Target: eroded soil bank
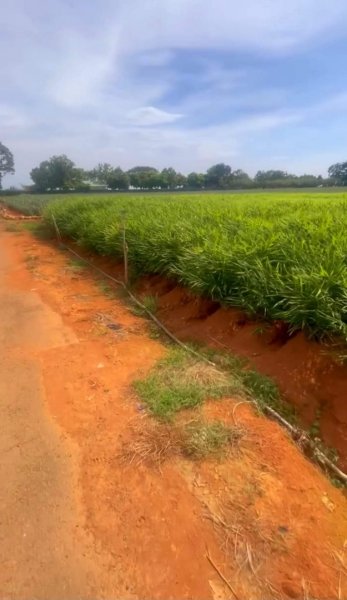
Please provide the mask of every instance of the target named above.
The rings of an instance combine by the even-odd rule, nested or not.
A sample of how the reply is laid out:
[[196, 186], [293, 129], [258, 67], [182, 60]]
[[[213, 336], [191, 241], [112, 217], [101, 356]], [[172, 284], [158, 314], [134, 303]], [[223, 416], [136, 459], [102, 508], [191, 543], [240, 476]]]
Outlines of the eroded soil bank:
[[347, 470], [347, 366], [339, 364], [336, 348], [310, 340], [301, 332], [289, 338], [282, 323], [276, 323], [271, 326], [261, 322], [251, 321], [240, 311], [221, 307], [215, 303], [194, 296], [189, 292], [157, 277], [149, 277], [140, 282], [139, 289], [142, 295], [150, 294], [157, 297], [158, 316], [180, 339], [200, 341], [215, 348], [225, 349], [245, 358], [258, 370], [276, 381], [285, 400], [293, 406], [302, 423], [308, 428], [313, 427], [327, 446], [337, 450], [342, 468]]
[[[341, 468], [347, 471], [347, 365], [340, 362], [339, 355], [341, 349], [332, 344], [322, 344], [310, 339], [302, 331], [290, 337], [285, 326], [281, 321], [271, 325], [261, 321], [251, 320], [240, 310], [221, 307], [218, 303], [195, 296], [189, 291], [160, 276], [145, 276], [138, 280], [135, 287], [136, 293], [142, 298], [153, 297], [158, 318], [182, 341], [196, 341], [219, 350], [228, 351], [246, 359], [252, 367], [273, 379], [279, 387], [283, 398], [295, 411], [302, 426], [308, 429], [312, 428], [328, 447], [337, 451]], [[123, 279], [123, 267], [112, 260], [99, 257], [89, 253], [77, 247], [76, 251], [109, 274]]]

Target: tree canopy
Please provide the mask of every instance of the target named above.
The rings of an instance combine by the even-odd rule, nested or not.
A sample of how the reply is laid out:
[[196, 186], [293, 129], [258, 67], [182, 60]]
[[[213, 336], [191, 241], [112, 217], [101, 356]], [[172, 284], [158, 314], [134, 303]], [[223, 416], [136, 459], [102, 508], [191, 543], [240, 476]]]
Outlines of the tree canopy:
[[206, 174], [205, 181], [207, 187], [215, 189], [215, 188], [226, 189], [230, 181], [230, 178], [232, 171], [230, 166], [223, 163], [218, 163], [208, 169]]
[[75, 167], [75, 164], [66, 155], [52, 156], [49, 160], [41, 162], [39, 166], [33, 169], [30, 174], [35, 185], [35, 189], [38, 191], [68, 190], [78, 188], [83, 182], [83, 171]]
[[4, 175], [8, 174], [12, 174], [15, 172], [14, 165], [14, 158], [12, 152], [5, 145], [0, 142], [0, 190], [2, 187], [2, 179]]
[[[30, 172], [36, 192], [67, 190], [85, 191], [92, 188], [94, 184], [98, 184], [103, 189], [125, 191], [129, 189], [140, 190], [178, 190], [227, 189], [277, 188], [286, 187], [301, 188], [316, 187], [324, 185], [347, 185], [347, 162], [332, 165], [329, 169], [329, 178], [325, 179], [321, 176], [307, 174], [299, 176], [277, 169], [257, 172], [253, 179], [244, 171], [240, 169], [233, 170], [230, 165], [223, 163], [218, 163], [210, 167], [205, 173], [191, 172], [186, 176], [169, 167], [160, 170], [149, 166], [136, 166], [126, 171], [119, 166], [114, 167], [109, 163], [100, 163], [94, 168], [88, 171], [77, 168], [73, 162], [65, 155], [51, 157]], [[8, 172], [13, 172], [13, 163], [10, 159], [2, 163]]]
[[333, 180], [336, 186], [337, 185], [346, 186], [347, 184], [347, 161], [342, 163], [337, 163], [330, 166], [328, 170], [329, 175]]

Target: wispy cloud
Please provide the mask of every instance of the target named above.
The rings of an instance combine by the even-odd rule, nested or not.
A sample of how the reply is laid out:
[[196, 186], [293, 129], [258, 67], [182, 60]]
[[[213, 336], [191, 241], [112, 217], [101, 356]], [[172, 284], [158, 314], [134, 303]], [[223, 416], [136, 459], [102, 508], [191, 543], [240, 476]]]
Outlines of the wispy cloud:
[[184, 115], [177, 113], [172, 113], [164, 111], [152, 106], [147, 106], [145, 107], [141, 107], [127, 114], [127, 116], [130, 122], [142, 126], [151, 126], [174, 122], [181, 118]]

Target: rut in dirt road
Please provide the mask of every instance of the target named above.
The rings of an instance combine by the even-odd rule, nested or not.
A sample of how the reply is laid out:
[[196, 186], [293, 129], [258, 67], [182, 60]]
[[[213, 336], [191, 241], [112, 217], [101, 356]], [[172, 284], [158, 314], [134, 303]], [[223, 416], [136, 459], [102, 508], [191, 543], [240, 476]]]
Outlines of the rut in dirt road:
[[60, 316], [47, 307], [35, 292], [24, 292], [11, 289], [7, 284], [6, 277], [10, 265], [0, 238], [0, 401], [1, 420], [0, 443], [0, 597], [25, 600], [35, 598], [44, 600], [107, 597], [115, 597], [123, 592], [107, 557], [96, 553], [92, 540], [84, 533], [83, 520], [79, 507], [79, 495], [76, 464], [77, 450], [54, 422], [46, 410], [39, 353], [47, 349], [77, 343], [76, 335], [62, 323]]

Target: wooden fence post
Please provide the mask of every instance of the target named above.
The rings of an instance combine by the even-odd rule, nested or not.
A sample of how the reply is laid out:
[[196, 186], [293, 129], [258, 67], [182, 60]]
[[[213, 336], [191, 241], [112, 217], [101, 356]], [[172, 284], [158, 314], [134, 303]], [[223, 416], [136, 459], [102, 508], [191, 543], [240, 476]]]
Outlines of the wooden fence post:
[[127, 287], [128, 285], [128, 246], [126, 240], [126, 233], [125, 222], [124, 220], [123, 227], [123, 248], [124, 268], [124, 282]]

